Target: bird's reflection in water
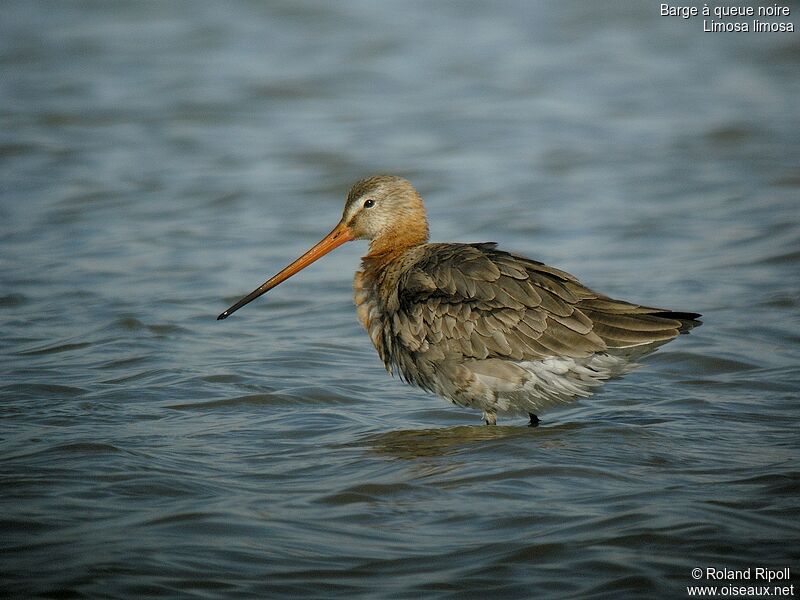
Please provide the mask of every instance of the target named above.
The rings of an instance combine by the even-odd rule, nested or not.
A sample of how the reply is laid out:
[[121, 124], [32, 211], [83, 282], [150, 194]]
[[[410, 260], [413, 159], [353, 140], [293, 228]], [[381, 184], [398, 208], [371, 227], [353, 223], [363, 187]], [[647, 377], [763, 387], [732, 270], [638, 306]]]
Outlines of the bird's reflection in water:
[[561, 433], [581, 427], [579, 423], [565, 423], [555, 426], [534, 428], [515, 426], [459, 426], [431, 429], [401, 430], [366, 436], [358, 445], [373, 449], [376, 453], [404, 459], [443, 456], [458, 454], [469, 448], [495, 442], [523, 438], [529, 438], [540, 446], [560, 445], [562, 441]]

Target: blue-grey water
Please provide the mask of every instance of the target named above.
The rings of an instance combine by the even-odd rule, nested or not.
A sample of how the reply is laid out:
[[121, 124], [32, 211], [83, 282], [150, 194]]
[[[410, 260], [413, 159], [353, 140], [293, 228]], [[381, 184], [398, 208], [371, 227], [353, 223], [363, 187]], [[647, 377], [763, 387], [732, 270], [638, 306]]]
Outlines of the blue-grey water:
[[[0, 596], [20, 598], [552, 598], [685, 598], [695, 568], [787, 568], [796, 582], [800, 567], [800, 39], [797, 33], [703, 33], [701, 20], [659, 16], [657, 2], [207, 2], [46, 2], [7, 0], [0, 13]], [[366, 246], [349, 244], [224, 322], [215, 315], [305, 250], [337, 222], [350, 183], [379, 171], [408, 176], [426, 198], [434, 241], [490, 241], [570, 271], [596, 290], [641, 303], [704, 313], [704, 325], [646, 359], [646, 366], [591, 398], [542, 414], [540, 428], [507, 417], [495, 428], [482, 426], [479, 416], [389, 378], [354, 315], [350, 281]]]

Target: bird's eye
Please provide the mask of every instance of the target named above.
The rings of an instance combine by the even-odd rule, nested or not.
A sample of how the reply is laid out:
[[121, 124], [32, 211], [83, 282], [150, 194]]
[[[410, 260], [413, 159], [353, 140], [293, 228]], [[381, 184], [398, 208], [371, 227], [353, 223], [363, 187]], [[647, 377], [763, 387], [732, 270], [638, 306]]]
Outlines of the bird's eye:
[[368, 199], [364, 201], [363, 206], [365, 208], [370, 208], [374, 206], [375, 202], [373, 199]]

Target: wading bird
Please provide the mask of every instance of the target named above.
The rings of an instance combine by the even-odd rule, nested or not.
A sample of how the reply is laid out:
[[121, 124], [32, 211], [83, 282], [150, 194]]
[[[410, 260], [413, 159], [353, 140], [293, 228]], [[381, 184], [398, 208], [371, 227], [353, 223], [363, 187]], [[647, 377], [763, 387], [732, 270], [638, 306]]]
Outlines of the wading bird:
[[408, 180], [393, 176], [375, 176], [357, 182], [348, 193], [341, 221], [321, 241], [280, 272], [217, 317], [223, 319], [345, 242], [361, 239], [369, 240], [369, 250], [353, 280], [357, 314], [390, 374], [396, 370], [405, 381], [445, 397], [458, 406], [481, 409], [486, 423], [494, 426], [497, 414], [528, 415], [532, 426], [540, 423], [537, 414], [548, 407], [591, 394], [606, 380], [631, 371], [637, 359], [701, 323], [697, 313], [668, 311], [616, 300], [585, 287], [572, 275], [534, 260], [497, 249], [494, 243], [428, 243], [428, 225], [422, 199]]

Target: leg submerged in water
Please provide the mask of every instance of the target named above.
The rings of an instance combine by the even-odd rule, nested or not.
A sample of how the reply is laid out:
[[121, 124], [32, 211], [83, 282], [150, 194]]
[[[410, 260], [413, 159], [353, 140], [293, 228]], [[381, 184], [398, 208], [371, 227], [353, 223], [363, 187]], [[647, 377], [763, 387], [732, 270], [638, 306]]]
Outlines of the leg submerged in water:
[[496, 413], [484, 412], [483, 415], [486, 425], [496, 425]]
[[536, 427], [538, 426], [540, 422], [539, 418], [535, 414], [531, 413], [529, 413], [530, 418], [529, 427]]

